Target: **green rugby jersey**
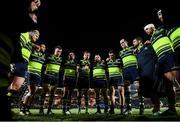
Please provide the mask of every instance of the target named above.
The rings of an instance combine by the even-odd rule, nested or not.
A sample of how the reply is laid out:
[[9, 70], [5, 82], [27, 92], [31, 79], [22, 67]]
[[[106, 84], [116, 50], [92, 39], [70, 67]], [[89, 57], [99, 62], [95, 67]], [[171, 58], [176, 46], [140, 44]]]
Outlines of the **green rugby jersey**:
[[107, 63], [108, 70], [109, 78], [113, 77], [122, 76], [122, 63], [121, 59], [110, 59], [112, 60], [108, 60]]
[[91, 65], [90, 60], [88, 60], [82, 59], [81, 61], [80, 59], [79, 66], [80, 66], [79, 71], [79, 77], [88, 77], [89, 79], [90, 75], [90, 69]]
[[104, 61], [99, 61], [101, 62], [94, 62], [93, 67], [93, 79], [100, 78], [106, 78], [106, 66]]
[[64, 75], [65, 77], [69, 77], [76, 78], [77, 76], [77, 62], [74, 60], [66, 60], [64, 66]]
[[180, 47], [180, 27], [175, 27], [171, 29], [168, 33], [168, 37], [171, 39], [172, 43], [174, 49], [176, 49]]
[[125, 49], [124, 49], [119, 52], [119, 56], [121, 57], [123, 64], [123, 69], [130, 67], [137, 67], [138, 66], [137, 63], [137, 59], [133, 52], [133, 47], [129, 47]]
[[151, 39], [150, 39], [154, 50], [155, 50], [157, 57], [159, 58], [166, 54], [166, 53], [173, 52], [174, 50], [172, 46], [172, 44], [170, 40], [167, 36], [166, 31], [162, 28], [160, 28], [156, 30], [155, 31], [152, 36]]
[[45, 54], [44, 54], [41, 52], [33, 51], [31, 54], [28, 65], [28, 71], [31, 73], [36, 73], [41, 74], [42, 67], [45, 61]]
[[61, 67], [62, 59], [61, 57], [58, 57], [54, 55], [51, 55], [47, 57], [46, 62], [46, 67], [45, 74], [51, 74], [54, 73], [52, 74], [57, 73], [55, 74], [59, 73]]
[[27, 33], [21, 33], [20, 36], [20, 43], [22, 47], [22, 50], [21, 48], [23, 58], [28, 62], [29, 62], [29, 60], [32, 50], [32, 45], [31, 38], [29, 32], [25, 32]]

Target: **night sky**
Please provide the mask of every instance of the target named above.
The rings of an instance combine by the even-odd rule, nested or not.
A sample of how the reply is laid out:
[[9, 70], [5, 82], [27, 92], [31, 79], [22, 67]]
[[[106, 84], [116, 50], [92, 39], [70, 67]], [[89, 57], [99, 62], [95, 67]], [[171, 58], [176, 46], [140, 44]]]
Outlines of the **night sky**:
[[[57, 0], [44, 0], [40, 9], [39, 14], [39, 21], [41, 36], [40, 40], [47, 44], [48, 51], [52, 50], [54, 46], [59, 45], [63, 46], [64, 53], [71, 51], [75, 51], [77, 57], [81, 57], [84, 50], [88, 50], [93, 53], [99, 53], [106, 57], [109, 50], [114, 49], [116, 53], [121, 49], [118, 41], [122, 38], [126, 38], [129, 42], [131, 44], [133, 38], [137, 36], [141, 36], [145, 39], [149, 39], [148, 38], [143, 31], [143, 26], [147, 23], [152, 22], [156, 24], [158, 20], [157, 21], [156, 15], [156, 11], [160, 8], [174, 14], [175, 9], [173, 9], [167, 4], [163, 4], [159, 5], [153, 4], [141, 3], [141, 5], [138, 3], [111, 3], [107, 2], [102, 3], [92, 2], [80, 2], [82, 3], [76, 1], [72, 2], [69, 1], [65, 2], [61, 2]], [[178, 18], [180, 20], [178, 16], [177, 20]]]

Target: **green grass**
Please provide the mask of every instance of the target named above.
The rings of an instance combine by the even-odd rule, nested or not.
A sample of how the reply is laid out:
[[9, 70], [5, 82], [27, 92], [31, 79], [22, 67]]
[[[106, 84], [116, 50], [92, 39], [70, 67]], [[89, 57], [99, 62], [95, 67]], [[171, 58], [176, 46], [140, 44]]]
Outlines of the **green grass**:
[[[91, 114], [85, 114], [85, 110], [83, 109], [81, 113], [81, 114], [78, 115], [78, 109], [70, 109], [71, 113], [71, 115], [66, 116], [62, 114], [62, 109], [55, 109], [51, 110], [56, 114], [52, 115], [40, 115], [38, 114], [39, 110], [37, 109], [32, 109], [30, 110], [32, 114], [33, 115], [28, 115], [22, 116], [17, 114], [19, 114], [19, 109], [15, 108], [11, 110], [14, 112], [13, 120], [14, 119], [18, 121], [113, 121], [118, 121], [122, 120], [126, 121], [130, 121], [147, 120], [145, 121], [152, 120], [156, 120], [154, 121], [163, 120], [169, 120], [167, 121], [174, 120], [180, 120], [180, 108], [177, 108], [178, 116], [152, 116], [151, 113], [152, 109], [145, 109], [145, 115], [142, 116], [138, 115], [139, 111], [138, 109], [133, 109], [133, 111], [132, 115], [126, 116], [122, 116], [118, 113], [120, 113], [120, 110], [119, 109], [115, 109], [115, 113], [117, 113], [113, 115], [101, 114], [96, 115], [95, 113], [96, 109], [89, 109], [89, 113]], [[161, 108], [162, 113], [165, 109], [166, 110], [165, 108]], [[47, 110], [48, 109], [45, 109], [45, 113]], [[103, 110], [102, 111], [103, 113]]]

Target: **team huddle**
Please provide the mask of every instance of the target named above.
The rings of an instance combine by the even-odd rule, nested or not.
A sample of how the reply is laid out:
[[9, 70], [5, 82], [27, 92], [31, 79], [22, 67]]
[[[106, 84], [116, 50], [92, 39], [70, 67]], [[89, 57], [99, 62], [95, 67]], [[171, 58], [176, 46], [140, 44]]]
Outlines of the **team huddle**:
[[45, 54], [46, 47], [45, 44], [35, 44], [39, 36], [39, 31], [35, 30], [27, 33], [21, 33], [20, 37], [22, 45], [22, 55], [26, 63], [16, 64], [15, 65], [14, 79], [9, 88], [11, 92], [15, 89], [19, 89], [17, 84], [22, 84], [26, 78], [28, 85], [28, 92], [22, 97], [20, 108], [20, 115], [26, 115], [31, 114], [29, 110], [37, 89], [42, 87], [42, 91], [40, 94], [40, 108], [39, 113], [44, 114], [43, 108], [46, 94], [49, 93], [48, 109], [47, 114], [53, 114], [51, 107], [53, 103], [55, 92], [60, 89], [63, 93], [63, 114], [70, 114], [72, 94], [74, 89], [78, 89], [78, 96], [79, 114], [81, 111], [81, 99], [84, 94], [85, 98], [86, 112], [88, 115], [88, 102], [89, 100], [88, 91], [94, 89], [96, 94], [96, 103], [97, 109], [96, 114], [101, 114], [101, 109], [99, 104], [101, 93], [105, 104], [104, 113], [114, 114], [115, 102], [115, 91], [117, 88], [119, 93], [120, 113], [121, 115], [132, 114], [131, 105], [131, 97], [130, 84], [134, 84], [137, 90], [138, 90], [140, 115], [144, 115], [144, 97], [150, 97], [154, 107], [152, 111], [153, 115], [161, 115], [160, 106], [159, 95], [154, 85], [155, 81], [164, 82], [168, 90], [167, 94], [169, 106], [169, 109], [165, 112], [163, 114], [176, 114], [175, 103], [175, 92], [173, 88], [173, 82], [179, 78], [177, 71], [179, 70], [178, 62], [174, 56], [175, 50], [172, 42], [165, 32], [164, 28], [155, 29], [154, 24], [149, 24], [144, 27], [145, 32], [148, 34], [153, 34], [150, 40], [143, 43], [143, 39], [139, 37], [134, 38], [132, 42], [133, 46], [128, 46], [128, 42], [125, 38], [120, 40], [120, 45], [122, 49], [119, 54], [115, 54], [112, 49], [109, 51], [108, 56], [105, 60], [102, 59], [100, 54], [95, 54], [92, 61], [90, 59], [91, 54], [87, 51], [83, 52], [82, 60], [78, 61], [76, 59], [75, 52], [70, 52], [67, 56], [67, 58], [61, 56], [63, 50], [61, 46], [55, 46], [53, 54]]
[[[2, 46], [0, 50], [0, 93], [2, 100], [1, 108], [5, 105], [8, 108], [1, 111], [10, 115], [10, 110], [8, 102], [12, 101], [13, 96], [17, 94], [23, 83], [26, 82], [28, 89], [24, 94], [20, 101], [20, 115], [29, 115], [31, 107], [34, 97], [38, 90], [40, 90], [40, 99], [39, 103], [40, 107], [39, 114], [44, 114], [44, 104], [47, 92], [49, 94], [47, 114], [53, 114], [52, 107], [55, 94], [59, 89], [63, 94], [62, 99], [63, 111], [62, 109], [64, 115], [70, 115], [71, 101], [74, 89], [78, 89], [78, 97], [79, 113], [81, 113], [81, 100], [83, 96], [85, 96], [86, 114], [88, 114], [88, 105], [89, 97], [88, 92], [94, 89], [96, 96], [96, 105], [97, 109], [96, 114], [101, 114], [100, 99], [102, 95], [105, 106], [104, 109], [104, 114], [115, 114], [115, 90], [118, 90], [119, 94], [119, 102], [120, 114], [123, 115], [132, 114], [132, 108], [131, 104], [132, 100], [131, 95], [130, 85], [134, 84], [138, 92], [139, 104], [139, 114], [144, 115], [144, 97], [152, 98], [151, 99], [153, 106], [152, 115], [177, 115], [176, 107], [175, 92], [173, 82], [180, 82], [180, 63], [179, 58], [180, 50], [180, 26], [173, 26], [169, 28], [164, 24], [164, 20], [161, 9], [158, 13], [158, 17], [162, 24], [162, 25], [156, 28], [154, 24], [147, 24], [144, 28], [145, 33], [150, 36], [149, 40], [145, 41], [140, 37], [135, 37], [132, 41], [133, 46], [129, 46], [130, 41], [124, 38], [119, 41], [121, 49], [117, 55], [113, 50], [109, 50], [107, 58], [103, 59], [102, 58], [101, 54], [95, 54], [93, 58], [89, 51], [84, 51], [81, 60], [76, 60], [76, 53], [70, 51], [67, 57], [62, 57], [63, 49], [61, 46], [56, 46], [54, 49], [52, 54], [46, 54], [46, 44], [38, 44], [40, 33], [37, 29], [28, 29], [24, 27], [19, 35], [14, 31], [10, 32], [5, 30], [4, 33], [0, 33], [0, 38]], [[28, 0], [29, 6], [26, 12], [33, 23], [37, 23], [37, 17], [33, 12], [38, 9], [41, 4], [40, 0]], [[160, 106], [161, 89], [158, 86], [161, 82], [166, 89], [166, 93], [162, 95], [168, 97], [168, 108], [165, 112], [161, 113]], [[7, 115], [3, 113], [4, 120], [8, 119]], [[10, 72], [10, 66], [12, 66], [13, 72]], [[13, 39], [17, 39], [18, 35], [18, 41], [14, 41]]]

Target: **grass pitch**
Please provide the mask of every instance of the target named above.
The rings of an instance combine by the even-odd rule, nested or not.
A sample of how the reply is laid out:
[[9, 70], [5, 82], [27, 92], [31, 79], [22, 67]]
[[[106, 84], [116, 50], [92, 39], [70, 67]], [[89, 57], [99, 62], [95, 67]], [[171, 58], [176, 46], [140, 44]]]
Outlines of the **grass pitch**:
[[[102, 114], [95, 114], [96, 110], [97, 109], [90, 108], [89, 110], [89, 114], [85, 114], [85, 109], [82, 109], [80, 114], [78, 114], [78, 110], [77, 108], [73, 109], [70, 109], [71, 113], [70, 115], [66, 115], [66, 116], [62, 114], [62, 109], [53, 109], [51, 110], [55, 113], [52, 115], [38, 115], [39, 109], [32, 109], [30, 110], [32, 114], [33, 115], [27, 115], [23, 116], [19, 115], [19, 109], [17, 108], [13, 108], [12, 110], [14, 113], [13, 119], [19, 121], [121, 121], [119, 120], [128, 121], [142, 121], [140, 120], [149, 121], [160, 121], [158, 120], [165, 121], [176, 121], [180, 120], [180, 108], [177, 108], [178, 116], [152, 116], [152, 109], [145, 109], [145, 111], [144, 115], [139, 116], [139, 110], [137, 109], [133, 109], [132, 114], [133, 115], [129, 115], [125, 116], [120, 115], [120, 111], [119, 109], [115, 109], [115, 114], [113, 115], [104, 114], [102, 108]], [[162, 112], [168, 108], [161, 108], [161, 110]], [[46, 108], [44, 112], [46, 113], [47, 109]]]

